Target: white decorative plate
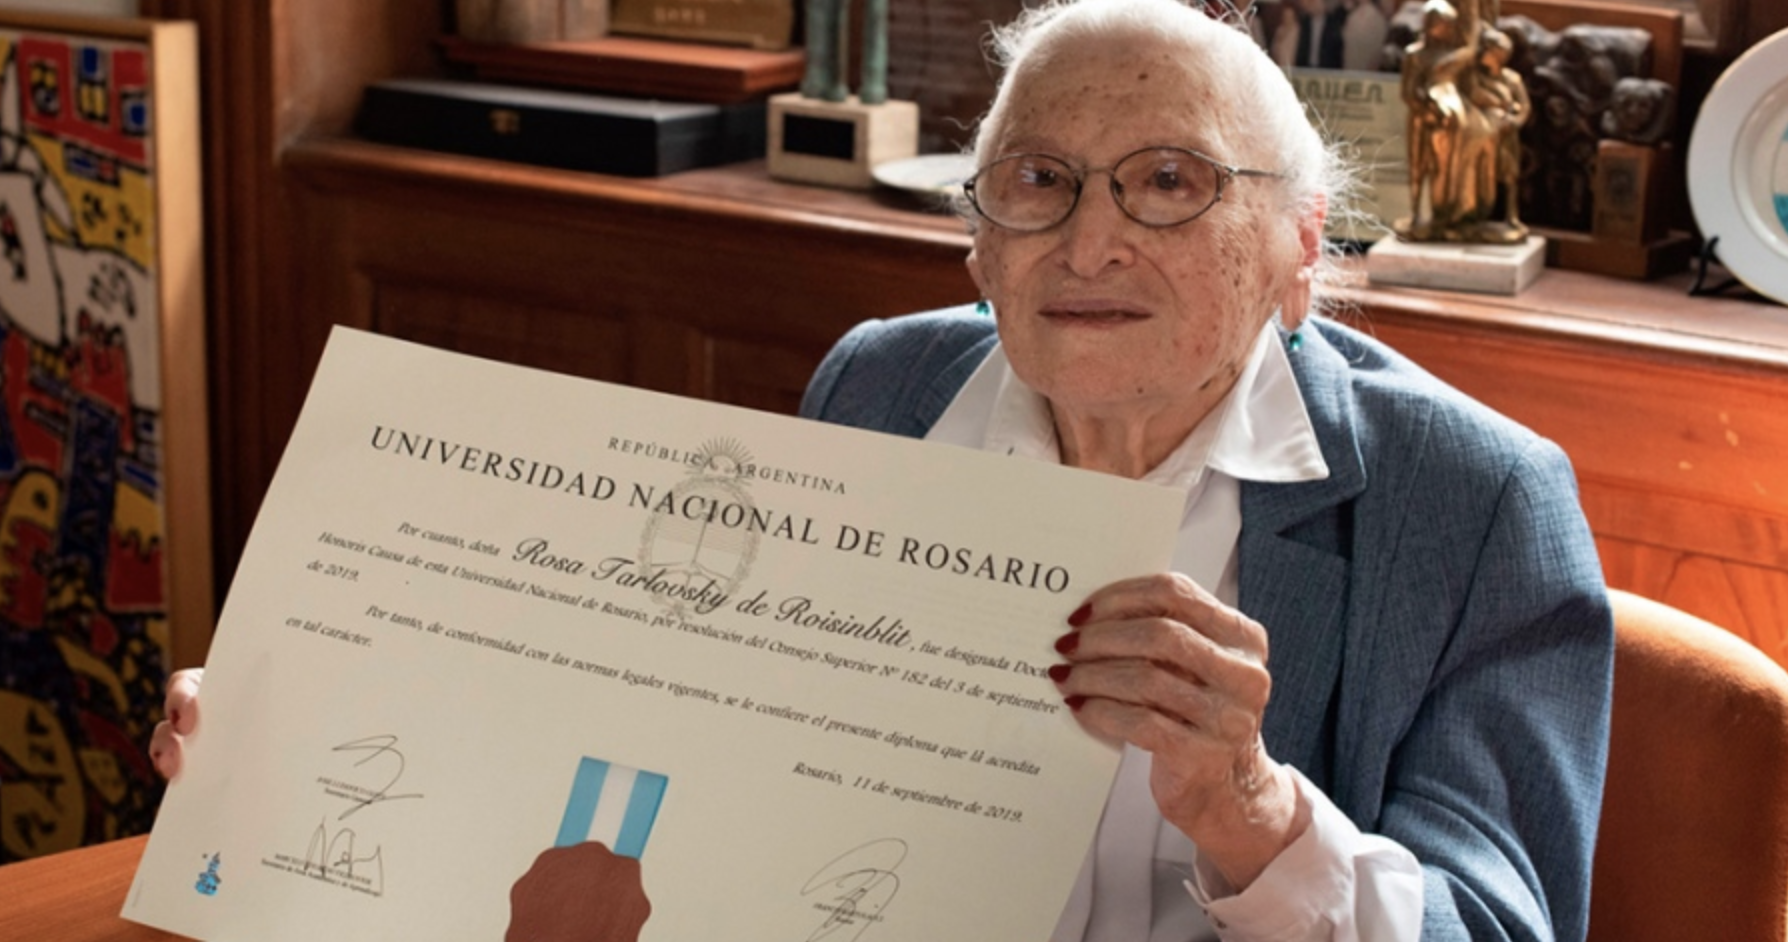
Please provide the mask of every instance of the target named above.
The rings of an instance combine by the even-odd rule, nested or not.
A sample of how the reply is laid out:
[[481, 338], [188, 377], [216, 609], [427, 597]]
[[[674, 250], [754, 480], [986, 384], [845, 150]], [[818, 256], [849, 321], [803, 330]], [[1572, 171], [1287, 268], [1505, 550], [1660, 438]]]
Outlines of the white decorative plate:
[[1724, 72], [1705, 99], [1690, 139], [1686, 162], [1688, 193], [1697, 225], [1708, 240], [1718, 237], [1717, 256], [1733, 275], [1756, 292], [1788, 305], [1788, 30], [1782, 30], [1749, 49]]
[[874, 179], [884, 185], [920, 195], [955, 196], [959, 191], [961, 184], [975, 173], [974, 157], [964, 154], [932, 154], [884, 162], [873, 167], [871, 172]]

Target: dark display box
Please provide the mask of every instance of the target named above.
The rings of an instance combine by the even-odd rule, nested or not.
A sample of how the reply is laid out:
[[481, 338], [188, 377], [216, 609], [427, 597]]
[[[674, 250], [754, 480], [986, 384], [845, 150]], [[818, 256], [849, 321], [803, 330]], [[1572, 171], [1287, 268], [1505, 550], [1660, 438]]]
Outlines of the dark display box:
[[639, 177], [659, 176], [683, 170], [763, 158], [765, 153], [766, 109], [763, 101], [717, 104], [659, 101], [447, 79], [393, 79], [367, 86], [356, 121], [356, 132], [371, 141], [552, 167]]

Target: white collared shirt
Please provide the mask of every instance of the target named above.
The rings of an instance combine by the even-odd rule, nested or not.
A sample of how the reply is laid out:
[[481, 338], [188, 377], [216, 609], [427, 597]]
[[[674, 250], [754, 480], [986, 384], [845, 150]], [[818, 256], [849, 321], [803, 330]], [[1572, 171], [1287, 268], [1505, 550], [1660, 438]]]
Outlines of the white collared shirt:
[[[1293, 770], [1299, 788], [1314, 810], [1312, 825], [1240, 895], [1197, 855], [1193, 842], [1161, 816], [1148, 790], [1150, 756], [1126, 746], [1093, 846], [1052, 938], [1053, 942], [1171, 942], [1287, 940], [1400, 942], [1419, 938], [1423, 886], [1419, 866], [1410, 851], [1383, 837], [1364, 834], [1314, 786]], [[1225, 604], [1234, 605], [1238, 596], [1236, 553], [1241, 525], [1240, 480], [1285, 483], [1325, 479], [1329, 473], [1277, 330], [1265, 326], [1231, 392], [1145, 480], [1186, 490], [1188, 496], [1172, 565], [1215, 593]], [[997, 345], [928, 433], [927, 439], [1059, 463], [1059, 446], [1048, 402], [1017, 378]]]

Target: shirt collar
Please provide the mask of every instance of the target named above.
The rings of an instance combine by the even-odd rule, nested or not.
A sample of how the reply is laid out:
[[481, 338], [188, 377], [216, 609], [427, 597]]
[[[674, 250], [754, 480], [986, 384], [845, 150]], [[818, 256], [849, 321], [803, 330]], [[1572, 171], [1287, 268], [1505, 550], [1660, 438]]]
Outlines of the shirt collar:
[[[1246, 366], [1228, 395], [1163, 462], [1143, 477], [1148, 482], [1189, 489], [1199, 484], [1207, 467], [1241, 480], [1283, 483], [1326, 479], [1329, 472], [1287, 356], [1272, 325], [1266, 325], [1258, 338]], [[1059, 445], [1046, 399], [1024, 384], [1011, 369], [997, 345], [939, 422], [944, 423], [961, 407], [987, 415], [983, 449], [1060, 463]]]

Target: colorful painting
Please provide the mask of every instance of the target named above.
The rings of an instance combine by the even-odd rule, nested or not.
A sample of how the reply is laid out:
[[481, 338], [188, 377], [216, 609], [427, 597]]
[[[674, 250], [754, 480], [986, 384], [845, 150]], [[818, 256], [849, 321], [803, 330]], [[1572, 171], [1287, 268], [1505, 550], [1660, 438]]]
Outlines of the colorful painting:
[[168, 471], [163, 368], [184, 363], [164, 349], [165, 286], [156, 138], [155, 47], [150, 40], [7, 25], [0, 19], [0, 864], [143, 832], [150, 827], [161, 790], [145, 750], [160, 709], [170, 658]]

